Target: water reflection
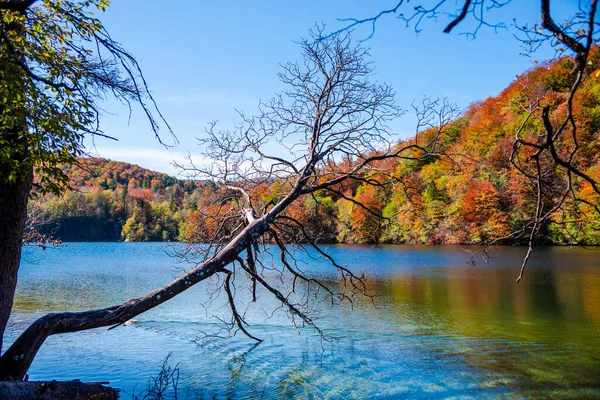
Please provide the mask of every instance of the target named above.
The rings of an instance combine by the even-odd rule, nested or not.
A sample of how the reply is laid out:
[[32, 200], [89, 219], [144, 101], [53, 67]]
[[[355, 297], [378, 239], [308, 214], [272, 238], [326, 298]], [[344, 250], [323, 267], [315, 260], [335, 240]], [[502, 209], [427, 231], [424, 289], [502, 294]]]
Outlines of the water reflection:
[[[61, 378], [67, 379], [108, 380], [130, 392], [136, 384], [143, 384], [170, 351], [182, 372], [184, 393], [211, 398], [355, 398], [525, 396], [529, 397], [600, 396], [600, 252], [554, 248], [538, 250], [521, 284], [514, 284], [523, 249], [506, 247], [488, 263], [466, 264], [467, 254], [458, 247], [387, 246], [379, 250], [358, 246], [332, 246], [329, 250], [342, 263], [357, 271], [367, 271], [367, 289], [378, 297], [375, 308], [368, 298], [357, 297], [353, 305], [321, 310], [318, 324], [338, 340], [324, 341], [308, 332], [298, 337], [282, 312], [266, 319], [264, 310], [279, 305], [262, 293], [260, 306], [249, 304], [248, 315], [253, 332], [267, 340], [256, 347], [242, 336], [229, 340], [199, 338], [201, 332], [219, 329], [211, 315], [224, 311], [218, 295], [205, 311], [202, 306], [208, 299], [206, 287], [193, 288], [171, 302], [138, 318], [140, 323], [108, 332], [100, 330], [50, 338], [31, 370], [32, 379]], [[105, 306], [131, 298], [168, 281], [176, 268], [174, 260], [166, 256], [158, 244], [71, 244], [66, 250], [53, 252], [33, 264], [23, 265], [9, 336], [13, 337], [41, 312], [84, 309]], [[304, 269], [330, 281], [334, 276], [325, 263], [306, 257]]]

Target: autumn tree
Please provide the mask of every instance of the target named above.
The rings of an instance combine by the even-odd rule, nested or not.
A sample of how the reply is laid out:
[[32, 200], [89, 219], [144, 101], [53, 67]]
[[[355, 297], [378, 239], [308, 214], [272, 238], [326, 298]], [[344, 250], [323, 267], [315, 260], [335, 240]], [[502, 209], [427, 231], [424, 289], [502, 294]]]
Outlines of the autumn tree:
[[[136, 60], [113, 40], [94, 13], [104, 11], [109, 4], [109, 0], [1, 0], [0, 5], [0, 347], [11, 310], [16, 285], [29, 198], [32, 194], [61, 193], [69, 186], [66, 174], [59, 168], [59, 164], [73, 164], [83, 152], [83, 137], [91, 135], [104, 135], [99, 127], [99, 101], [106, 95], [112, 95], [126, 104], [138, 103], [148, 117], [152, 128], [157, 134], [161, 119]], [[4, 379], [13, 375], [6, 363], [1, 361], [0, 377]]]
[[[0, 359], [2, 379], [23, 379], [38, 350], [48, 336], [106, 326], [116, 327], [137, 315], [163, 303], [209, 277], [219, 276], [220, 289], [227, 294], [232, 316], [230, 328], [234, 331], [240, 330], [257, 340], [248, 329], [242, 313], [238, 312], [234, 287], [235, 276], [248, 278], [253, 300], [258, 289], [277, 298], [294, 323], [311, 327], [320, 332], [310, 315], [309, 297], [318, 292], [334, 303], [350, 299], [353, 293], [366, 291], [362, 279], [330, 257], [307, 232], [305, 226], [289, 212], [292, 205], [307, 198], [327, 206], [329, 194], [344, 197], [339, 190], [346, 182], [355, 180], [368, 185], [373, 165], [383, 160], [400, 157], [424, 158], [437, 151], [438, 137], [398, 145], [385, 125], [401, 113], [394, 102], [394, 93], [389, 86], [373, 81], [373, 67], [367, 60], [367, 50], [353, 43], [348, 35], [343, 35], [327, 40], [308, 39], [302, 43], [303, 62], [283, 64], [279, 77], [288, 89], [261, 105], [257, 116], [245, 117], [235, 130], [219, 130], [215, 123], [208, 128], [203, 144], [209, 164], [187, 167], [190, 171], [212, 181], [220, 192], [214, 207], [200, 210], [194, 215], [198, 228], [206, 228], [205, 233], [194, 236], [205, 243], [194, 247], [185, 255], [197, 257], [195, 266], [165, 286], [142, 296], [108, 308], [72, 313], [49, 314], [37, 320], [21, 334]], [[294, 260], [293, 253], [283, 241], [284, 237], [304, 244], [328, 260], [340, 273], [341, 285], [335, 289], [303, 273]], [[281, 189], [261, 203], [253, 188], [278, 181]], [[262, 242], [274, 243], [280, 263], [264, 265], [263, 252], [273, 250]], [[277, 286], [269, 272], [277, 268], [282, 275], [290, 277], [288, 287]], [[268, 153], [268, 143], [278, 142], [290, 150]], [[368, 205], [347, 197], [356, 206], [368, 209]], [[352, 159], [351, 163], [336, 163], [346, 157]]]
[[[492, 244], [508, 239], [526, 238], [528, 250], [521, 266], [517, 282], [521, 279], [537, 238], [541, 231], [552, 222], [572, 226], [582, 226], [588, 219], [597, 220], [600, 215], [600, 182], [595, 176], [593, 167], [585, 163], [586, 156], [592, 148], [597, 151], [597, 127], [588, 124], [589, 120], [580, 113], [576, 119], [576, 99], [586, 96], [583, 86], [597, 66], [594, 50], [598, 42], [599, 25], [597, 21], [598, 0], [579, 2], [577, 12], [564, 20], [557, 20], [550, 4], [556, 5], [559, 1], [539, 0], [539, 20], [533, 23], [515, 18], [516, 36], [530, 53], [545, 45], [551, 46], [562, 59], [556, 65], [555, 73], [546, 76], [547, 84], [551, 89], [562, 93], [558, 96], [540, 97], [521, 105], [525, 115], [513, 132], [512, 151], [508, 158], [511, 164], [529, 183], [529, 189], [535, 199], [533, 208], [526, 221], [520, 228], [488, 242]], [[366, 24], [371, 27], [371, 36], [375, 33], [376, 25], [379, 20], [388, 16], [395, 16], [418, 31], [422, 29], [427, 21], [444, 21], [443, 33], [454, 32], [464, 27], [467, 37], [475, 38], [481, 28], [499, 29], [508, 27], [505, 23], [490, 22], [495, 11], [511, 4], [512, 0], [463, 0], [456, 2], [447, 0], [414, 2], [401, 0], [392, 4], [390, 8], [382, 10], [367, 18], [346, 18], [347, 25], [341, 29], [323, 36], [329, 38], [360, 25]]]
[[[381, 188], [378, 186], [366, 184], [359, 187], [354, 198], [355, 204], [350, 203], [350, 220], [349, 227], [352, 233], [351, 240], [360, 243], [378, 243], [380, 238], [384, 219], [382, 215], [383, 201], [383, 194]], [[357, 203], [365, 206], [356, 206]]]

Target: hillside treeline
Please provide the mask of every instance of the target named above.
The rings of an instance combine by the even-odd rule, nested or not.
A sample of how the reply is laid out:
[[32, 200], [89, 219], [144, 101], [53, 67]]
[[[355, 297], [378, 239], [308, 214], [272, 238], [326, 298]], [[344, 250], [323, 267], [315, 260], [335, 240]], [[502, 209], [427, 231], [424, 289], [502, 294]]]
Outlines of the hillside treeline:
[[[290, 207], [287, 214], [302, 223], [314, 240], [347, 243], [402, 243], [457, 244], [480, 243], [500, 239], [500, 243], [519, 243], [525, 239], [511, 233], [520, 231], [535, 212], [535, 185], [511, 165], [510, 158], [516, 133], [533, 141], [543, 130], [542, 120], [530, 110], [548, 104], [556, 117], [566, 114], [566, 101], [572, 81], [573, 60], [564, 58], [540, 66], [521, 75], [498, 95], [473, 104], [459, 117], [444, 127], [443, 145], [445, 157], [432, 157], [415, 160], [400, 159], [377, 165], [369, 174], [336, 189], [337, 193], [317, 192]], [[40, 230], [66, 241], [85, 240], [168, 241], [179, 240], [200, 242], [209, 239], [214, 216], [227, 212], [233, 201], [231, 194], [212, 183], [181, 180], [125, 163], [93, 158], [81, 159], [80, 165], [66, 168], [74, 189], [59, 198], [50, 195], [35, 204], [47, 218]], [[565, 244], [569, 243], [600, 244], [600, 217], [593, 206], [600, 207], [600, 200], [586, 182], [575, 181], [572, 188], [585, 203], [577, 204], [566, 203], [542, 226], [537, 242]], [[592, 73], [575, 97], [573, 107], [578, 126], [579, 148], [576, 161], [578, 167], [593, 179], [600, 180], [600, 70], [592, 68]], [[261, 207], [285, 191], [287, 182], [263, 183], [251, 190], [257, 206]], [[564, 174], [554, 171], [543, 178], [561, 187]], [[419, 133], [422, 137], [434, 134], [435, 129]], [[355, 160], [339, 160], [351, 168]], [[589, 62], [599, 63], [596, 54]], [[360, 207], [348, 199], [354, 200], [367, 207]]]
[[66, 241], [175, 241], [179, 239], [180, 226], [196, 207], [205, 190], [209, 190], [211, 184], [178, 179], [131, 164], [97, 158], [81, 158], [78, 165], [66, 166], [64, 170], [70, 179], [72, 189], [59, 197], [50, 194], [31, 202], [30, 208], [34, 208], [38, 229], [41, 233]]

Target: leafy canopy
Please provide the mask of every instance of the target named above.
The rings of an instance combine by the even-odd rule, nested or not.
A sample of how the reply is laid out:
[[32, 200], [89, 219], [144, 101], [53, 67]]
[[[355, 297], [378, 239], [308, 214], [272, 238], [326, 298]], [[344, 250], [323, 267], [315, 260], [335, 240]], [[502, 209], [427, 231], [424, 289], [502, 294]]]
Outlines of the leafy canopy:
[[83, 138], [87, 135], [104, 135], [99, 126], [100, 109], [98, 104], [109, 94], [130, 108], [136, 102], [142, 107], [159, 141], [158, 133], [161, 123], [171, 130], [158, 110], [135, 58], [110, 37], [96, 14], [105, 11], [110, 0], [40, 0], [23, 10], [11, 10], [0, 6], [0, 183], [13, 183], [23, 175], [23, 171], [34, 169], [37, 178], [35, 185], [38, 192], [62, 192], [68, 185], [68, 177], [58, 166], [62, 164], [74, 164], [83, 152]]

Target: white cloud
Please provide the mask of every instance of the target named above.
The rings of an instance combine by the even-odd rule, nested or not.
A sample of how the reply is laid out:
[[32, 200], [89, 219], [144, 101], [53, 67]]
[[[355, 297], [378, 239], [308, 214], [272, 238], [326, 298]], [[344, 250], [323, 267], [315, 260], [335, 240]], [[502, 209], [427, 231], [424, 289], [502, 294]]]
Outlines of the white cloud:
[[[100, 157], [123, 162], [132, 163], [151, 170], [165, 173], [176, 176], [183, 179], [186, 176], [172, 164], [176, 162], [184, 166], [188, 164], [187, 158], [189, 154], [172, 149], [159, 149], [139, 146], [135, 147], [121, 147], [97, 146], [88, 150], [91, 156]], [[205, 159], [201, 156], [193, 155], [192, 157], [195, 162], [199, 162]]]

